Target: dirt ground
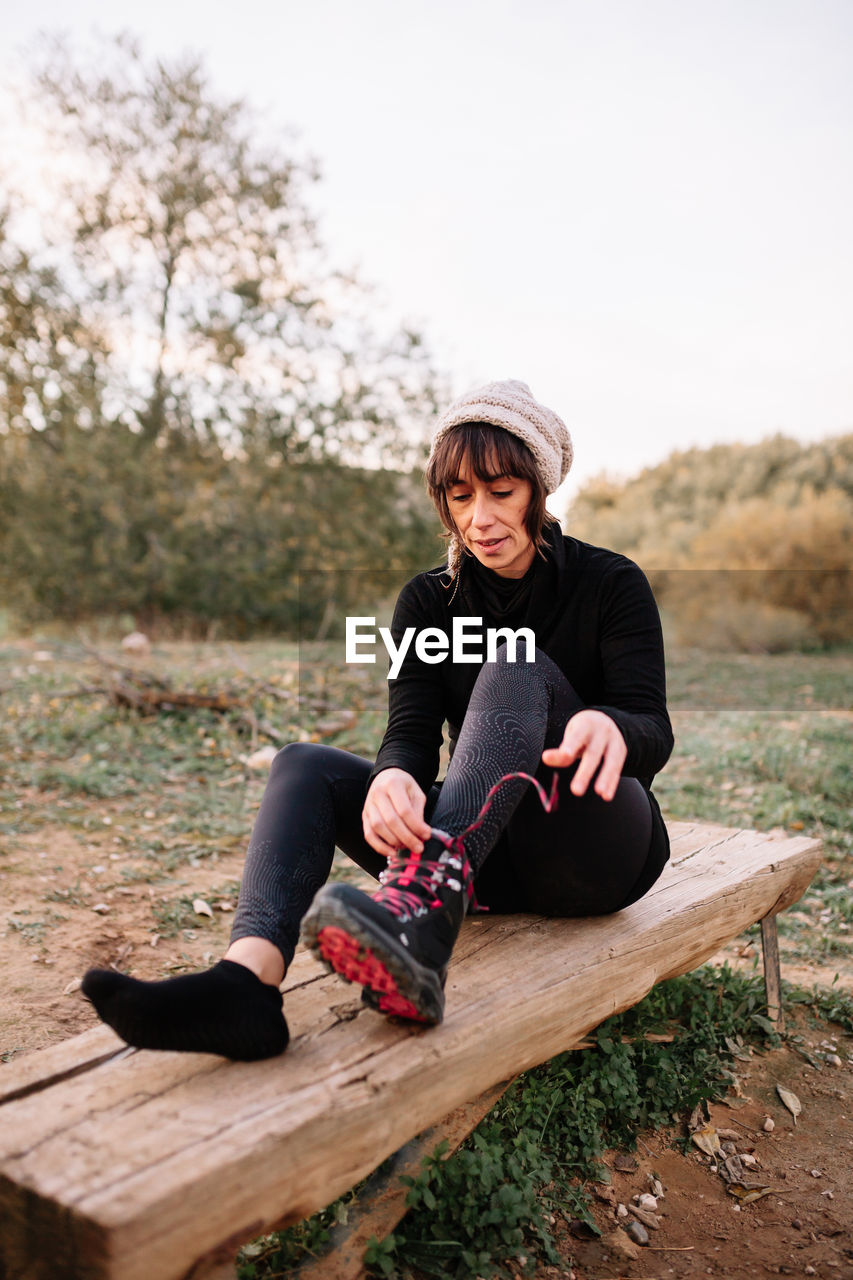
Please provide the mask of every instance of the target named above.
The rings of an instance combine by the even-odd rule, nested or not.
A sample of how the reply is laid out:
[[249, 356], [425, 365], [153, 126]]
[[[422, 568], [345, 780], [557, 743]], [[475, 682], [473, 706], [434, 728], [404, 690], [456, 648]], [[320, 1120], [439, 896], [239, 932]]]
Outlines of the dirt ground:
[[[229, 916], [243, 861], [243, 848], [235, 848], [233, 857], [220, 857], [216, 865], [181, 866], [178, 872], [149, 883], [119, 883], [121, 870], [135, 870], [135, 860], [124, 852], [106, 804], [102, 804], [102, 829], [84, 840], [64, 829], [47, 827], [17, 836], [13, 852], [4, 861], [0, 889], [7, 919], [2, 955], [2, 990], [0, 994], [0, 1052], [6, 1058], [51, 1044], [94, 1026], [98, 1019], [77, 988], [86, 968], [112, 966], [141, 978], [154, 979], [205, 966], [207, 954], [217, 958], [227, 944]], [[171, 903], [177, 894], [208, 899], [212, 916], [197, 915], [197, 924], [166, 937], [158, 926], [157, 905]], [[215, 887], [232, 891], [228, 898], [210, 892]]]
[[[739, 1094], [710, 1107], [710, 1127], [729, 1135], [738, 1155], [752, 1156], [757, 1162], [747, 1170], [750, 1182], [770, 1186], [770, 1192], [749, 1203], [739, 1203], [720, 1174], [720, 1158], [683, 1150], [684, 1129], [641, 1135], [634, 1159], [608, 1155], [613, 1184], [598, 1187], [594, 1215], [602, 1238], [586, 1240], [580, 1224], [562, 1229], [561, 1251], [568, 1260], [568, 1269], [540, 1268], [538, 1278], [574, 1276], [575, 1280], [614, 1280], [618, 1277], [669, 1280], [705, 1275], [733, 1278], [776, 1275], [853, 1279], [853, 1036], [832, 1036], [800, 1019], [798, 1029], [803, 1036], [799, 1050], [788, 1044], [739, 1064]], [[634, 1245], [622, 1228], [632, 1219], [618, 1217], [618, 1205], [632, 1206], [633, 1196], [651, 1192], [654, 1178], [664, 1190], [657, 1207], [658, 1228], [647, 1227], [648, 1245]], [[777, 1084], [792, 1092], [803, 1106], [796, 1124], [777, 1093]], [[775, 1123], [771, 1133], [763, 1129], [768, 1117]], [[800, 1050], [805, 1050], [817, 1065], [811, 1067]], [[842, 1065], [831, 1065], [826, 1057], [839, 1058]]]
[[[640, 1135], [635, 1170], [620, 1171], [611, 1155], [612, 1187], [600, 1187], [595, 1213], [603, 1238], [585, 1239], [579, 1226], [559, 1225], [564, 1268], [540, 1266], [536, 1276], [602, 1280], [624, 1277], [667, 1280], [702, 1274], [744, 1277], [772, 1274], [853, 1278], [853, 1039], [824, 1024], [816, 1027], [802, 1012], [796, 1029], [803, 1039], [739, 1065], [740, 1095], [712, 1108], [711, 1125], [736, 1132], [735, 1151], [756, 1158], [749, 1175], [765, 1180], [772, 1192], [751, 1203], [739, 1205], [708, 1157], [696, 1150], [683, 1154], [680, 1133]], [[98, 832], [75, 833], [56, 825], [19, 835], [0, 863], [0, 897], [4, 902], [0, 998], [0, 1056], [7, 1062], [93, 1026], [96, 1018], [77, 988], [89, 965], [112, 966], [151, 979], [202, 966], [224, 949], [243, 857], [242, 840], [216, 858], [151, 879], [151, 863], [136, 859], [121, 828], [121, 813], [105, 802]], [[621, 1228], [616, 1207], [649, 1190], [653, 1176], [662, 1184], [658, 1229], [649, 1229], [649, 1244], [634, 1247]], [[835, 971], [785, 967], [785, 976], [806, 983], [831, 983]], [[791, 1090], [803, 1104], [797, 1126], [778, 1098], [777, 1083]], [[163, 913], [178, 895], [207, 905], [177, 919]], [[749, 964], [754, 944], [742, 941], [726, 953], [735, 963]], [[157, 828], [157, 811], [147, 809], [137, 820]], [[762, 1129], [768, 1115], [776, 1124], [771, 1134]], [[27, 806], [37, 797], [21, 796]]]

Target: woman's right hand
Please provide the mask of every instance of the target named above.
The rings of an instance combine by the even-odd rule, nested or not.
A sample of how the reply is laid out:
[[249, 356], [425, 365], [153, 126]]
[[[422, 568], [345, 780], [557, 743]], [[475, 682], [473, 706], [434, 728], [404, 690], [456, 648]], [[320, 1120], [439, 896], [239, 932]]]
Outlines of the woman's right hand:
[[375, 777], [368, 790], [362, 813], [363, 830], [368, 845], [388, 858], [401, 847], [416, 853], [422, 852], [425, 840], [431, 835], [431, 828], [424, 820], [425, 794], [411, 775], [399, 768], [389, 768], [383, 770]]

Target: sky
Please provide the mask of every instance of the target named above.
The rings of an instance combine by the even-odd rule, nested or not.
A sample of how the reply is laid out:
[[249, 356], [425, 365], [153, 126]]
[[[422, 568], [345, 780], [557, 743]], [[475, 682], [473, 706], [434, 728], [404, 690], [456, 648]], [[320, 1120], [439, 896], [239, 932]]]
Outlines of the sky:
[[12, 75], [40, 30], [73, 34], [131, 30], [150, 54], [200, 53], [218, 90], [248, 98], [319, 160], [324, 179], [310, 193], [330, 255], [340, 266], [356, 266], [390, 316], [419, 324], [456, 393], [495, 379], [521, 378], [568, 423], [576, 447], [573, 473], [550, 507], [559, 513], [578, 484], [597, 472], [628, 475], [678, 449], [727, 441], [754, 442], [779, 430], [805, 441], [853, 430], [853, 16], [851, 0], [333, 0], [243, 0], [238, 6], [195, 1], [29, 0], [4, 14], [4, 72]]

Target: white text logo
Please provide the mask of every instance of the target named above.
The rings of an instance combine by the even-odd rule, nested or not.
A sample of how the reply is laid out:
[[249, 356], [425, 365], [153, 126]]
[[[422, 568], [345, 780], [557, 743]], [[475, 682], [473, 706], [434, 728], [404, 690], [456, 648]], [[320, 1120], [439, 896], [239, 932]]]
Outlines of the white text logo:
[[[391, 661], [388, 679], [396, 679], [413, 642], [415, 656], [424, 663], [437, 664], [450, 657], [453, 663], [479, 664], [496, 661], [497, 651], [502, 642], [507, 646], [507, 661], [516, 662], [518, 641], [524, 641], [526, 662], [534, 662], [535, 636], [531, 628], [486, 628], [484, 635], [481, 617], [454, 617], [451, 638], [439, 627], [428, 627], [418, 631], [413, 627], [406, 628], [397, 646], [388, 627], [379, 627], [378, 632]], [[376, 646], [375, 616], [346, 617], [346, 663], [376, 663], [376, 654], [365, 650]]]

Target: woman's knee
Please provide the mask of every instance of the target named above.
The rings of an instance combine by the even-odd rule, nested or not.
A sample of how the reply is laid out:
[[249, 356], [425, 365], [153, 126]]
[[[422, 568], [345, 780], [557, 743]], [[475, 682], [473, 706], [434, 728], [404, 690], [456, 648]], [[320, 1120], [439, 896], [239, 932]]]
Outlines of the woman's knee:
[[270, 780], [278, 781], [288, 779], [305, 780], [323, 778], [331, 781], [339, 777], [345, 777], [363, 763], [360, 758], [340, 749], [317, 743], [307, 742], [292, 742], [280, 749], [273, 759], [270, 772]]
[[312, 771], [322, 758], [321, 754], [325, 749], [321, 744], [306, 742], [292, 742], [283, 747], [276, 753], [271, 766], [271, 774], [279, 775], [296, 772]]
[[269, 785], [307, 785], [319, 782], [329, 786], [342, 782], [365, 784], [372, 768], [372, 762], [345, 750], [323, 744], [307, 742], [292, 742], [278, 751], [272, 762], [269, 778]]

